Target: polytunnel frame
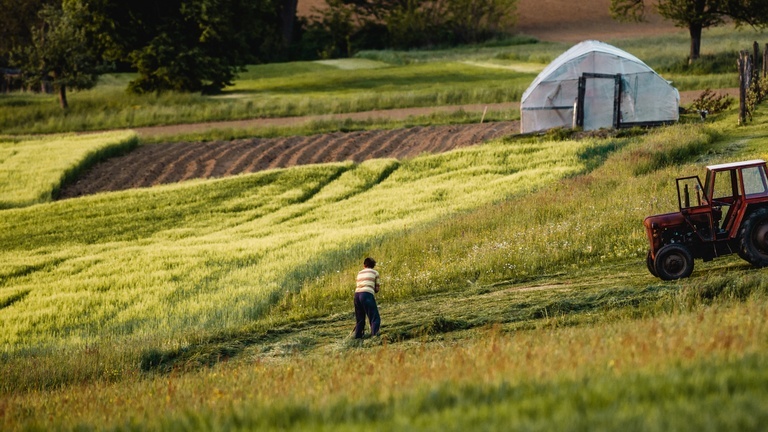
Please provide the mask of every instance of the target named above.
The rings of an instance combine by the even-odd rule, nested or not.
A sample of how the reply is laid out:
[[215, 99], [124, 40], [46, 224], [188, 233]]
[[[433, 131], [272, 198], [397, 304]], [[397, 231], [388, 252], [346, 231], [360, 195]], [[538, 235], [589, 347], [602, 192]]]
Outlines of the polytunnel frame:
[[[579, 77], [578, 84], [578, 95], [574, 114], [575, 116], [574, 126], [582, 128], [584, 127], [586, 105], [585, 103], [587, 83], [587, 79], [614, 79], [613, 116], [611, 126], [615, 129], [637, 127], [651, 127], [674, 124], [675, 120], [665, 120], [638, 122], [626, 122], [622, 121], [621, 110], [621, 101], [624, 89], [623, 80], [623, 74], [611, 74], [591, 73], [585, 72]], [[551, 109], [557, 109], [563, 107], [551, 107]]]

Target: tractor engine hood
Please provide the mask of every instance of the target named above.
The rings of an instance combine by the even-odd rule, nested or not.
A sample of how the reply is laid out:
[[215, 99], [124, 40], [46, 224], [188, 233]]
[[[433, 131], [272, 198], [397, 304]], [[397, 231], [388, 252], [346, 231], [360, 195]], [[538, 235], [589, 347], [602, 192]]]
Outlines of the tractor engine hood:
[[685, 223], [685, 218], [682, 213], [678, 212], [670, 213], [650, 216], [645, 218], [643, 222], [650, 245], [651, 245], [650, 255], [654, 260], [657, 251], [663, 246], [661, 233], [668, 229], [683, 226]]
[[643, 223], [647, 230], [650, 230], [654, 228], [664, 228], [683, 225], [685, 222], [685, 218], [681, 212], [676, 212], [672, 213], [649, 216], [645, 218]]

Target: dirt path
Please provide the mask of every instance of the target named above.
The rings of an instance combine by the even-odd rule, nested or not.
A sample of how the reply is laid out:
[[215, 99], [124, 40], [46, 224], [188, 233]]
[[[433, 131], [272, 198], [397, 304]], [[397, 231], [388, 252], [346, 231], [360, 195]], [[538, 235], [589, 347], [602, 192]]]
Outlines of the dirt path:
[[[295, 126], [320, 121], [349, 119], [354, 120], [386, 119], [397, 120], [402, 120], [415, 116], [421, 116], [441, 112], [448, 113], [462, 110], [466, 112], [482, 113], [486, 109], [490, 111], [502, 111], [514, 109], [519, 109], [519, 101], [504, 103], [476, 104], [434, 107], [422, 107], [386, 110], [379, 110], [353, 113], [276, 118], [266, 118], [173, 125], [135, 128], [140, 137], [146, 137], [159, 138], [188, 133], [195, 133], [218, 129], [251, 129], [281, 126]], [[700, 90], [680, 92], [682, 106], [688, 105], [701, 94]], [[738, 88], [718, 90], [734, 97], [738, 97]]]
[[481, 113], [486, 109], [490, 111], [501, 111], [519, 108], [519, 102], [508, 102], [510, 103], [478, 104], [434, 107], [421, 107], [386, 110], [378, 110], [354, 113], [318, 115], [278, 118], [261, 118], [241, 120], [210, 122], [162, 126], [135, 128], [140, 137], [161, 137], [219, 129], [250, 129], [280, 126], [295, 126], [318, 121], [339, 120], [349, 119], [358, 121], [387, 119], [392, 120], [404, 120], [410, 117], [428, 115], [432, 113], [445, 112], [451, 113], [461, 110], [468, 112], [477, 112]]

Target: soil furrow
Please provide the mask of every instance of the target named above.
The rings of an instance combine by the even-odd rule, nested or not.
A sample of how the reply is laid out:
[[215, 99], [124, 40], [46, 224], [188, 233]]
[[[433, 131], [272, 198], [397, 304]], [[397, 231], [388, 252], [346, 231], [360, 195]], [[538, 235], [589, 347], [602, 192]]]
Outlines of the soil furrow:
[[287, 147], [275, 161], [274, 163], [274, 167], [282, 168], [294, 165], [291, 161], [298, 153], [301, 153], [306, 145], [307, 138], [303, 136], [296, 136], [294, 137], [290, 137], [286, 142]]
[[319, 158], [321, 150], [328, 147], [324, 145], [320, 135], [315, 135], [307, 139], [300, 151], [294, 153], [288, 163], [289, 166], [324, 162]]
[[259, 138], [239, 140], [230, 142], [153, 144], [139, 147], [128, 154], [106, 160], [91, 167], [72, 183], [61, 187], [60, 198], [68, 198], [100, 192], [150, 186], [197, 178], [221, 177], [260, 170], [304, 164], [353, 160], [357, 162], [373, 158], [408, 158], [424, 153], [436, 153], [476, 144], [495, 138], [516, 133], [519, 127], [519, 121], [480, 124], [416, 127], [393, 130], [361, 131], [348, 133], [335, 133], [306, 137], [300, 136], [285, 138]]
[[179, 182], [187, 168], [187, 166], [197, 155], [201, 150], [199, 144], [201, 143], [187, 143], [182, 145], [178, 144], [173, 144], [184, 148], [176, 159], [172, 159], [166, 164], [164, 166], [161, 173], [157, 176], [156, 180], [153, 184], [158, 184]]
[[278, 138], [271, 142], [271, 145], [267, 146], [265, 151], [256, 157], [248, 166], [248, 171], [252, 172], [274, 168], [274, 162], [290, 145], [286, 143], [292, 138]]
[[397, 149], [401, 148], [406, 141], [419, 132], [413, 128], [408, 129], [401, 129], [393, 131], [393, 133], [382, 136], [381, 144], [375, 146], [371, 146], [369, 158], [381, 158], [390, 157]]
[[227, 167], [221, 167], [224, 171], [224, 175], [238, 175], [236, 174], [258, 171], [255, 168], [258, 156], [273, 146], [277, 140], [273, 138], [255, 138], [250, 140], [244, 140], [247, 145], [243, 147], [243, 152], [235, 158], [231, 166]]
[[346, 161], [350, 159], [346, 153], [340, 153], [339, 150], [344, 148], [344, 143], [348, 141], [354, 140], [356, 136], [359, 132], [346, 133], [336, 132], [337, 133], [327, 134], [322, 141], [322, 146], [319, 142], [317, 147], [323, 149], [318, 153], [316, 158], [317, 162], [323, 162]]

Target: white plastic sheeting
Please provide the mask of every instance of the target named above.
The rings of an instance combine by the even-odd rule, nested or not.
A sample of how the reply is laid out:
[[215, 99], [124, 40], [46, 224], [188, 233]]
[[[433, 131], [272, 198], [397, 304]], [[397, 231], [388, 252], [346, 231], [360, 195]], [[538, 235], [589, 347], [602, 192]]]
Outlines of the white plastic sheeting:
[[[640, 124], [658, 124], [674, 122], [679, 119], [679, 92], [638, 58], [613, 46], [597, 41], [585, 41], [576, 45], [558, 57], [542, 71], [524, 93], [521, 102], [521, 129], [523, 133], [546, 130], [552, 128], [582, 126], [584, 130], [618, 127], [629, 127]], [[580, 79], [582, 83], [581, 98], [579, 88]]]

